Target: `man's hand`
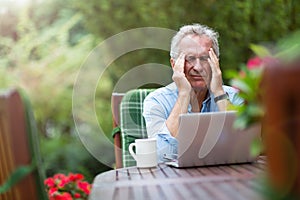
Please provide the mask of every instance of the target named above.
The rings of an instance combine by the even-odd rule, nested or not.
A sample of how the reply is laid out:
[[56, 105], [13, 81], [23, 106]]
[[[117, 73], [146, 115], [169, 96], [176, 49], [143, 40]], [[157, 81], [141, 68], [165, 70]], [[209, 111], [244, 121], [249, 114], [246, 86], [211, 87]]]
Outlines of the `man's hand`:
[[190, 102], [190, 93], [192, 90], [192, 88], [184, 73], [185, 56], [184, 52], [183, 54], [182, 52], [176, 61], [173, 67], [173, 74], [172, 78], [176, 85], [178, 89], [178, 97], [174, 106], [169, 116], [166, 121], [166, 125], [172, 136], [175, 137], [177, 136], [179, 124], [179, 115], [183, 113], [187, 113], [188, 109], [188, 106]]
[[176, 85], [178, 89], [179, 93], [179, 95], [189, 95], [191, 91], [192, 88], [190, 84], [185, 75], [184, 70], [185, 58], [185, 54], [183, 53], [181, 53], [176, 61], [174, 66], [173, 69], [173, 74], [172, 78]]
[[211, 67], [212, 73], [212, 78], [210, 84], [210, 91], [215, 95], [213, 96], [218, 96], [225, 93], [222, 87], [223, 82], [222, 77], [222, 73], [219, 66], [219, 61], [217, 57], [212, 48], [210, 48], [209, 52], [209, 56], [208, 61]]
[[[211, 67], [212, 73], [212, 77], [210, 85], [210, 89], [211, 91], [214, 95], [216, 97], [225, 93], [222, 86], [223, 82], [222, 79], [222, 73], [219, 66], [219, 62], [217, 57], [214, 52], [212, 48], [209, 51], [209, 57], [208, 61]], [[225, 99], [217, 102], [217, 104], [220, 112], [221, 111], [225, 111], [231, 103], [226, 99]]]

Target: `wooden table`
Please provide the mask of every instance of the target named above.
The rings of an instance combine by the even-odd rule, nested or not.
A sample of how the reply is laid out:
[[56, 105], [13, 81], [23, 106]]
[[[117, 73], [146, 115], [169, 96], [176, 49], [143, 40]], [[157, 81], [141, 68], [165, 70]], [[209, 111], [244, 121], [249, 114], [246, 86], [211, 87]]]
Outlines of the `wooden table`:
[[228, 165], [205, 167], [189, 168], [179, 169], [168, 166], [164, 164], [160, 164], [155, 168], [149, 168], [145, 169], [134, 167], [123, 168], [109, 171], [98, 175], [94, 180], [90, 198], [91, 200], [102, 199], [138, 199], [170, 199], [174, 200], [179, 199], [201, 199], [208, 200], [212, 199], [223, 200], [241, 200], [245, 199], [254, 200], [263, 199], [262, 195], [259, 190], [260, 186], [257, 179], [265, 172], [266, 157], [260, 156], [258, 160], [254, 163], [248, 164]]

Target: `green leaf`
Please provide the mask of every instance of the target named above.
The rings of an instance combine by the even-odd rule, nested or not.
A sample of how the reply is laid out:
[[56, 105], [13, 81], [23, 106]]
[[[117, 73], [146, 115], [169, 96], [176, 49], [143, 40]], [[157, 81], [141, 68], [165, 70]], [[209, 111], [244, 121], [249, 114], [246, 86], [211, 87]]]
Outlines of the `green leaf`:
[[228, 78], [226, 79], [231, 79], [237, 77], [238, 76], [238, 72], [235, 70], [226, 70], [224, 73], [224, 77]]
[[263, 46], [254, 44], [250, 44], [250, 48], [254, 53], [260, 57], [272, 56], [271, 55], [271, 54], [267, 48]]
[[300, 30], [296, 31], [283, 38], [278, 42], [278, 51], [279, 51], [275, 56], [285, 61], [291, 61], [295, 59], [299, 58], [300, 54], [299, 51], [300, 53]]
[[0, 194], [7, 192], [10, 189], [21, 180], [32, 172], [35, 168], [33, 165], [29, 165], [27, 166], [22, 166], [16, 169], [10, 176], [4, 184], [0, 186]]
[[247, 93], [251, 91], [251, 89], [244, 81], [237, 79], [233, 79], [232, 81], [231, 79], [231, 84], [235, 87], [236, 87], [242, 91], [245, 91], [243, 92]]
[[260, 138], [257, 138], [252, 142], [250, 150], [250, 154], [253, 156], [257, 156], [260, 155], [260, 154], [263, 150], [263, 144]]
[[233, 126], [234, 126], [235, 129], [244, 129], [248, 127], [249, 121], [248, 117], [247, 116], [242, 114], [243, 115], [239, 115], [236, 119]]
[[256, 104], [251, 104], [249, 105], [248, 106], [248, 107], [247, 111], [248, 109], [248, 114], [251, 116], [261, 116], [263, 115], [263, 111], [260, 105]]

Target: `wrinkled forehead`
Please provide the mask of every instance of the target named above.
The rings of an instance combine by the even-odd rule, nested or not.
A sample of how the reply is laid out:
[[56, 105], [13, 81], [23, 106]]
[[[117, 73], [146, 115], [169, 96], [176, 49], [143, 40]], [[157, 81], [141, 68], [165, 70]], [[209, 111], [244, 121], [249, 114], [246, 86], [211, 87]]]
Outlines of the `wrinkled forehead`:
[[188, 54], [208, 54], [209, 49], [212, 48], [212, 41], [208, 36], [204, 35], [198, 36], [200, 35], [188, 35], [182, 39], [179, 44], [179, 51]]

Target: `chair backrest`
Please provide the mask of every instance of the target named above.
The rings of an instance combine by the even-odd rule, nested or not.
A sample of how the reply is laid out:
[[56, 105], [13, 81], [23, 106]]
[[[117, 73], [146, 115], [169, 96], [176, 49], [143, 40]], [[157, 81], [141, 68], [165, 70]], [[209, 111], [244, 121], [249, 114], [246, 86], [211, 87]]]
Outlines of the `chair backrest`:
[[122, 149], [121, 138], [120, 119], [120, 105], [121, 101], [125, 94], [126, 93], [112, 93], [111, 102], [112, 106], [112, 110], [113, 126], [112, 135], [114, 142], [114, 148], [115, 160], [115, 164], [116, 168], [122, 168]]
[[[23, 94], [21, 95], [19, 91], [15, 89], [0, 91], [0, 186], [4, 183], [19, 166], [29, 166], [33, 164], [41, 168], [41, 160], [39, 156], [38, 139], [33, 114], [27, 97]], [[43, 184], [44, 175], [42, 170], [35, 168], [35, 170], [6, 192], [0, 195], [0, 200], [8, 200], [12, 199], [16, 200], [29, 199], [35, 200], [36, 199], [46, 199]]]
[[127, 167], [136, 165], [135, 161], [128, 151], [129, 144], [135, 141], [135, 139], [144, 138], [148, 138], [146, 128], [145, 121], [142, 114], [143, 110], [143, 102], [145, 98], [150, 92], [154, 91], [154, 89], [135, 89], [127, 92], [123, 97], [120, 106], [120, 126], [121, 130], [122, 150], [122, 161], [123, 167]]

